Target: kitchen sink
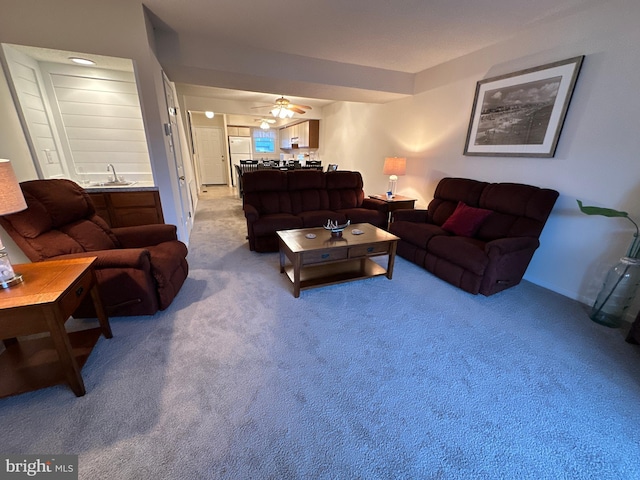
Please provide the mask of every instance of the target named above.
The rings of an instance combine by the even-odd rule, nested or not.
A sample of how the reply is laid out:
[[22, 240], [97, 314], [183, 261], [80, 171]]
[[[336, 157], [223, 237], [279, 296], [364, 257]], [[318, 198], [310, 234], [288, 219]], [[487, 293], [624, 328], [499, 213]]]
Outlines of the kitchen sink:
[[107, 187], [114, 186], [112, 187], [123, 186], [128, 186], [133, 185], [138, 182], [134, 181], [123, 181], [117, 181], [94, 182], [90, 182], [89, 186], [102, 187]]

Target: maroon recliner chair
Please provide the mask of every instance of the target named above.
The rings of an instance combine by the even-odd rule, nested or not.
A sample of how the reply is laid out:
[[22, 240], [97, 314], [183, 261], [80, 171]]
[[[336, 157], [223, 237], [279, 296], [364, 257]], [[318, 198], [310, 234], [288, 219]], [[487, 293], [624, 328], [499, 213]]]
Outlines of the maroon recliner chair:
[[[0, 224], [32, 262], [56, 259], [95, 256], [97, 260], [94, 266], [101, 298], [107, 312], [111, 316], [150, 315], [168, 307], [179, 291], [188, 274], [187, 247], [177, 239], [175, 225], [159, 224], [114, 228], [110, 228], [103, 219], [96, 214], [93, 203], [85, 190], [72, 181], [63, 179], [25, 181], [20, 184], [28, 207], [25, 211], [0, 217]], [[80, 305], [74, 316], [81, 318], [94, 318], [95, 314], [92, 302], [88, 301]]]

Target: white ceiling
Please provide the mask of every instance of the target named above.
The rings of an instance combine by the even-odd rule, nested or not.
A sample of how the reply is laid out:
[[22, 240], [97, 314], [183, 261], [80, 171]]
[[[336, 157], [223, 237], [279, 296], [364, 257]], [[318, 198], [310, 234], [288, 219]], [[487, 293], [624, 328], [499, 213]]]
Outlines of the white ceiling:
[[144, 0], [144, 4], [159, 18], [165, 27], [180, 35], [196, 35], [240, 46], [300, 56], [409, 73], [415, 73], [509, 38], [525, 27], [567, 12], [572, 9], [593, 2], [593, 0], [299, 0], [276, 0], [245, 2], [236, 0], [191, 0], [187, 2], [172, 0]]
[[239, 99], [238, 90], [267, 93], [245, 95], [246, 100], [257, 102], [273, 101], [275, 96], [284, 95], [296, 103], [315, 104], [313, 99], [357, 101], [385, 103], [414, 93], [414, 74], [508, 39], [525, 28], [585, 9], [595, 4], [596, 0], [279, 0], [245, 2], [236, 0], [143, 0], [155, 29], [160, 60], [169, 76], [183, 92], [190, 88], [200, 97], [231, 96]]

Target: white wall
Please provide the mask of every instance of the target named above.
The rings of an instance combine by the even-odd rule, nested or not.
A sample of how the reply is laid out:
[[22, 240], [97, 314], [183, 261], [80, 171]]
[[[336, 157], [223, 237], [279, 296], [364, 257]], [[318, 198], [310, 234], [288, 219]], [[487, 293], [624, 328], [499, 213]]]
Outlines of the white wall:
[[[52, 0], [45, 2], [37, 0], [3, 0], [0, 21], [0, 42], [124, 58], [133, 59], [155, 184], [159, 187], [164, 216], [167, 223], [179, 225], [178, 212], [180, 201], [175, 168], [171, 163], [168, 146], [165, 142], [163, 123], [168, 123], [168, 114], [165, 107], [164, 88], [161, 73], [162, 69], [150, 47], [150, 38], [147, 33], [147, 23], [141, 3], [128, 0]], [[4, 151], [24, 150], [27, 146], [21, 129], [18, 135], [10, 137], [7, 143], [0, 144], [0, 157], [9, 156]], [[15, 111], [0, 111], [0, 120], [16, 123]], [[10, 99], [2, 98], [0, 102], [9, 103]], [[184, 231], [180, 239], [187, 240]], [[30, 157], [19, 161], [31, 161]], [[18, 177], [24, 181], [30, 177]], [[35, 174], [29, 178], [36, 178]]]
[[[547, 24], [540, 24], [508, 41], [416, 75], [416, 88], [422, 92], [410, 98], [382, 105], [339, 103], [324, 108], [324, 158], [333, 157], [340, 166], [359, 170], [363, 173], [367, 194], [386, 191], [387, 179], [381, 172], [385, 156], [407, 156], [407, 175], [399, 178], [398, 193], [416, 197], [424, 207], [431, 198], [437, 182], [444, 176], [459, 176], [488, 181], [512, 181], [553, 188], [560, 192], [560, 197], [541, 237], [541, 244], [525, 276], [527, 280], [586, 303], [591, 303], [597, 294], [606, 268], [624, 254], [632, 236], [632, 225], [626, 220], [584, 216], [577, 208], [576, 201], [628, 211], [634, 219], [640, 220], [640, 135], [638, 126], [640, 58], [636, 51], [640, 38], [637, 22], [640, 17], [640, 3], [635, 0], [620, 0], [602, 3]], [[579, 55], [586, 56], [554, 158], [523, 158], [467, 157], [462, 154], [477, 81]]]
[[[37, 178], [37, 173], [33, 162], [31, 158], [31, 154], [26, 142], [15, 141], [16, 138], [24, 138], [23, 131], [11, 95], [8, 84], [2, 70], [0, 70], [0, 158], [6, 158], [10, 160], [16, 176], [20, 181]], [[0, 238], [8, 253], [12, 263], [28, 263], [29, 261], [26, 256], [17, 246], [1, 226], [0, 229]]]

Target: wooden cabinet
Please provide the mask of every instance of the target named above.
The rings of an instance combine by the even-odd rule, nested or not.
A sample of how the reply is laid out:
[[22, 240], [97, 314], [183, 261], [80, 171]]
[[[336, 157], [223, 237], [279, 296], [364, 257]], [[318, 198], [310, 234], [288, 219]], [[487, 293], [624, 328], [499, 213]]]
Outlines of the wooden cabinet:
[[310, 120], [285, 127], [280, 130], [280, 144], [282, 149], [311, 148], [319, 148], [319, 120]]
[[250, 137], [251, 135], [250, 127], [230, 126], [228, 126], [227, 129], [228, 136], [241, 136]]
[[95, 206], [97, 214], [105, 220], [110, 227], [120, 227], [140, 225], [164, 223], [164, 219], [158, 191], [136, 191], [126, 192], [120, 191], [118, 192], [88, 192]]

